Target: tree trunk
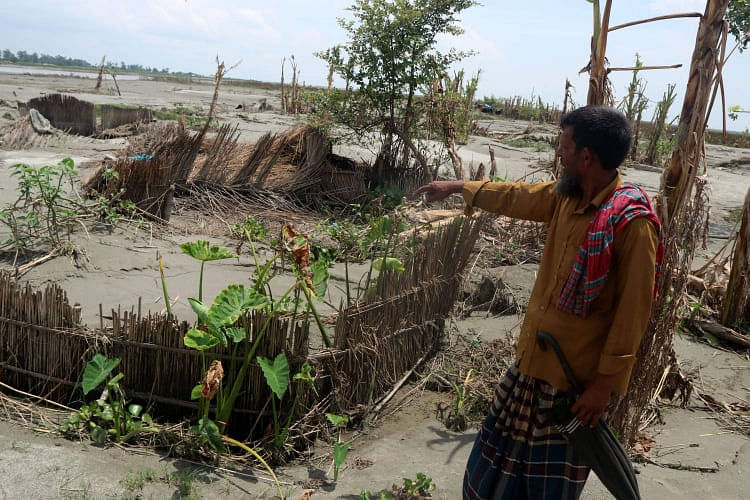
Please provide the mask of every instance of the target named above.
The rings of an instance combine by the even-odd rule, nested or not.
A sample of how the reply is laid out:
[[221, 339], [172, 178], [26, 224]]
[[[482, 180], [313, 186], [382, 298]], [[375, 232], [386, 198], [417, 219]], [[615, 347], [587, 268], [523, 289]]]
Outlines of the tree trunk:
[[722, 324], [733, 328], [738, 322], [743, 323], [748, 321], [750, 314], [750, 214], [750, 189], [748, 189], [745, 200], [742, 214], [740, 227], [735, 244], [731, 269], [722, 312]]
[[[595, 19], [595, 27], [592, 39], [590, 70], [589, 87], [587, 99], [587, 105], [603, 105], [608, 101], [607, 94], [607, 72], [605, 66], [605, 58], [611, 8], [612, 0], [607, 0], [599, 29], [596, 29], [597, 20]], [[598, 17], [598, 9], [599, 1], [594, 0], [594, 16]]]
[[96, 86], [95, 85], [95, 90], [99, 90], [101, 88], [103, 75], [105, 60], [106, 56], [103, 56], [103, 57], [100, 64], [99, 69]]
[[672, 156], [669, 166], [664, 171], [661, 181], [661, 195], [658, 200], [659, 214], [663, 221], [669, 222], [679, 210], [687, 197], [683, 194], [692, 188], [700, 159], [703, 155], [705, 115], [711, 91], [711, 85], [716, 67], [716, 59], [719, 52], [719, 40], [723, 30], [724, 18], [729, 0], [715, 0], [707, 2], [706, 10], [700, 22], [694, 51], [692, 57], [688, 83], [684, 98]]
[[677, 389], [681, 391], [683, 404], [687, 402], [691, 386], [686, 383], [679, 370], [672, 342], [692, 263], [696, 241], [705, 222], [707, 201], [703, 191], [703, 182], [697, 180], [698, 166], [704, 161], [704, 125], [715, 67], [723, 21], [729, 0], [708, 0], [706, 10], [699, 25], [677, 136], [670, 166], [665, 170], [656, 207], [663, 225], [665, 253], [662, 265], [662, 276], [658, 289], [658, 298], [653, 304], [649, 324], [638, 352], [627, 393], [613, 408], [610, 423], [619, 434], [622, 442], [627, 445], [633, 444], [637, 438], [639, 427], [662, 380], [666, 380], [663, 390], [673, 395]]

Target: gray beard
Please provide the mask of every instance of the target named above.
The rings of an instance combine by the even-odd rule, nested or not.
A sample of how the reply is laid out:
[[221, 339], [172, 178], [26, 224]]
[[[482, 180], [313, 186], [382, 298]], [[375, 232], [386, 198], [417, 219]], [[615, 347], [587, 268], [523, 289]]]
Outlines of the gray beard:
[[581, 196], [583, 192], [577, 176], [567, 173], [563, 173], [556, 183], [555, 190], [558, 195], [565, 197], [574, 197]]

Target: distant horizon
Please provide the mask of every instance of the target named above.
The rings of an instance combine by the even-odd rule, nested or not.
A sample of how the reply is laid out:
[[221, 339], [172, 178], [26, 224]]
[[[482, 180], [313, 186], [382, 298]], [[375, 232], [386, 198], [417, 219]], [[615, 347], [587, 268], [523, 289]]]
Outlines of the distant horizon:
[[[112, 4], [74, 0], [67, 1], [64, 10], [49, 0], [8, 0], [0, 4], [0, 28], [4, 33], [3, 47], [15, 52], [21, 50], [75, 55], [95, 66], [104, 54], [112, 62], [133, 61], [177, 73], [213, 76], [217, 55], [229, 65], [243, 61], [227, 78], [265, 82], [279, 82], [282, 59], [294, 54], [303, 83], [316, 87], [327, 87], [327, 66], [314, 53], [347, 41], [346, 32], [337, 24], [337, 18], [352, 18], [348, 8], [355, 0], [329, 0], [325, 7], [301, 0], [284, 0], [274, 3], [249, 0], [129, 0]], [[572, 98], [579, 105], [586, 102], [589, 74], [577, 72], [589, 61], [592, 5], [584, 0], [557, 2], [546, 0], [542, 10], [538, 2], [496, 2], [471, 7], [461, 14], [459, 23], [465, 32], [458, 36], [439, 36], [438, 49], [444, 52], [450, 48], [476, 53], [454, 65], [452, 71], [463, 70], [468, 76], [482, 70], [476, 96], [540, 96], [544, 102], [561, 107], [566, 78], [573, 84]], [[677, 84], [677, 97], [668, 116], [670, 122], [681, 110], [699, 20], [686, 18], [644, 24], [610, 33], [606, 55], [612, 67], [632, 67], [637, 52], [645, 65], [683, 65], [678, 69], [643, 71], [638, 75], [647, 81], [645, 94], [651, 102], [643, 117], [650, 118], [668, 83]], [[632, 0], [613, 3], [610, 25], [677, 12], [704, 12], [707, 0]], [[750, 110], [750, 50], [735, 53], [722, 70], [727, 109], [735, 105]], [[620, 102], [632, 77], [631, 71], [616, 71], [609, 74], [616, 103]], [[740, 113], [736, 122], [727, 117], [727, 129], [740, 132], [750, 129], [750, 113]], [[711, 129], [722, 129], [721, 100], [718, 96], [708, 124]], [[345, 83], [335, 76], [334, 85], [340, 89]], [[733, 47], [736, 40], [731, 36], [728, 46]]]
[[[314, 53], [347, 41], [345, 31], [338, 26], [336, 18], [351, 18], [348, 8], [354, 0], [329, 0], [325, 7], [301, 0], [285, 0], [274, 3], [243, 0], [127, 0], [113, 4], [75, 0], [67, 0], [64, 10], [49, 0], [7, 0], [0, 5], [0, 28], [4, 32], [3, 49], [67, 54], [97, 64], [103, 55], [118, 65], [122, 60], [183, 73], [213, 76], [216, 54], [229, 65], [242, 61], [227, 77], [262, 82], [279, 82], [282, 59], [294, 54], [305, 85], [326, 87], [327, 67]], [[534, 2], [493, 2], [469, 8], [459, 16], [464, 35], [439, 37], [438, 48], [477, 52], [451, 69], [462, 69], [469, 75], [482, 71], [476, 96], [540, 96], [544, 102], [561, 106], [566, 77], [573, 86], [573, 100], [578, 104], [586, 102], [588, 75], [577, 73], [589, 61], [592, 5], [584, 0], [559, 1], [541, 0]], [[637, 51], [645, 65], [683, 64], [679, 69], [644, 71], [638, 74], [647, 81], [646, 94], [652, 104], [643, 116], [649, 120], [668, 83], [676, 83], [678, 94], [667, 121], [671, 121], [681, 110], [698, 23], [695, 17], [650, 23], [611, 32], [606, 55], [612, 67], [632, 67]], [[676, 12], [704, 12], [707, 0], [632, 0], [613, 3], [611, 25]], [[727, 108], [737, 105], [750, 110], [750, 50], [732, 55], [723, 72]], [[616, 103], [625, 95], [632, 72], [610, 73]], [[727, 128], [740, 132], [750, 128], [750, 113], [741, 113], [735, 122], [727, 118]], [[718, 97], [708, 124], [713, 130], [722, 128], [721, 101]], [[333, 84], [340, 88], [345, 84], [336, 77]], [[733, 37], [729, 41], [730, 48], [736, 43]]]

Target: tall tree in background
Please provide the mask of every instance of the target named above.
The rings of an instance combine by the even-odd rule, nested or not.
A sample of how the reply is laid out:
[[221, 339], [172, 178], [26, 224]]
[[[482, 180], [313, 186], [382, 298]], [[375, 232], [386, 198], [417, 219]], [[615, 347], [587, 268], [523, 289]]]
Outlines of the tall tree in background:
[[463, 31], [458, 24], [458, 14], [477, 3], [473, 0], [357, 0], [350, 9], [353, 19], [338, 19], [339, 24], [347, 33], [349, 39], [347, 43], [329, 49], [316, 55], [325, 61], [341, 79], [347, 82], [347, 89], [327, 92], [317, 104], [330, 118], [362, 136], [376, 132], [381, 134], [382, 140], [376, 162], [381, 172], [399, 168], [408, 168], [413, 156], [427, 177], [429, 169], [415, 144], [412, 131], [417, 121], [415, 99], [418, 94], [447, 72], [450, 66], [470, 54], [452, 49], [445, 53], [436, 50], [437, 38], [445, 34], [460, 35]]

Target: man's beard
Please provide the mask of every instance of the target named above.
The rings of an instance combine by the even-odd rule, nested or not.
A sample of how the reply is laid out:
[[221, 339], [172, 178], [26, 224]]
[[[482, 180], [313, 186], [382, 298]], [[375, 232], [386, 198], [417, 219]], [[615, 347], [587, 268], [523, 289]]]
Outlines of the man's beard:
[[563, 172], [556, 184], [555, 189], [557, 194], [564, 197], [574, 197], [581, 196], [583, 193], [578, 177], [574, 174]]

